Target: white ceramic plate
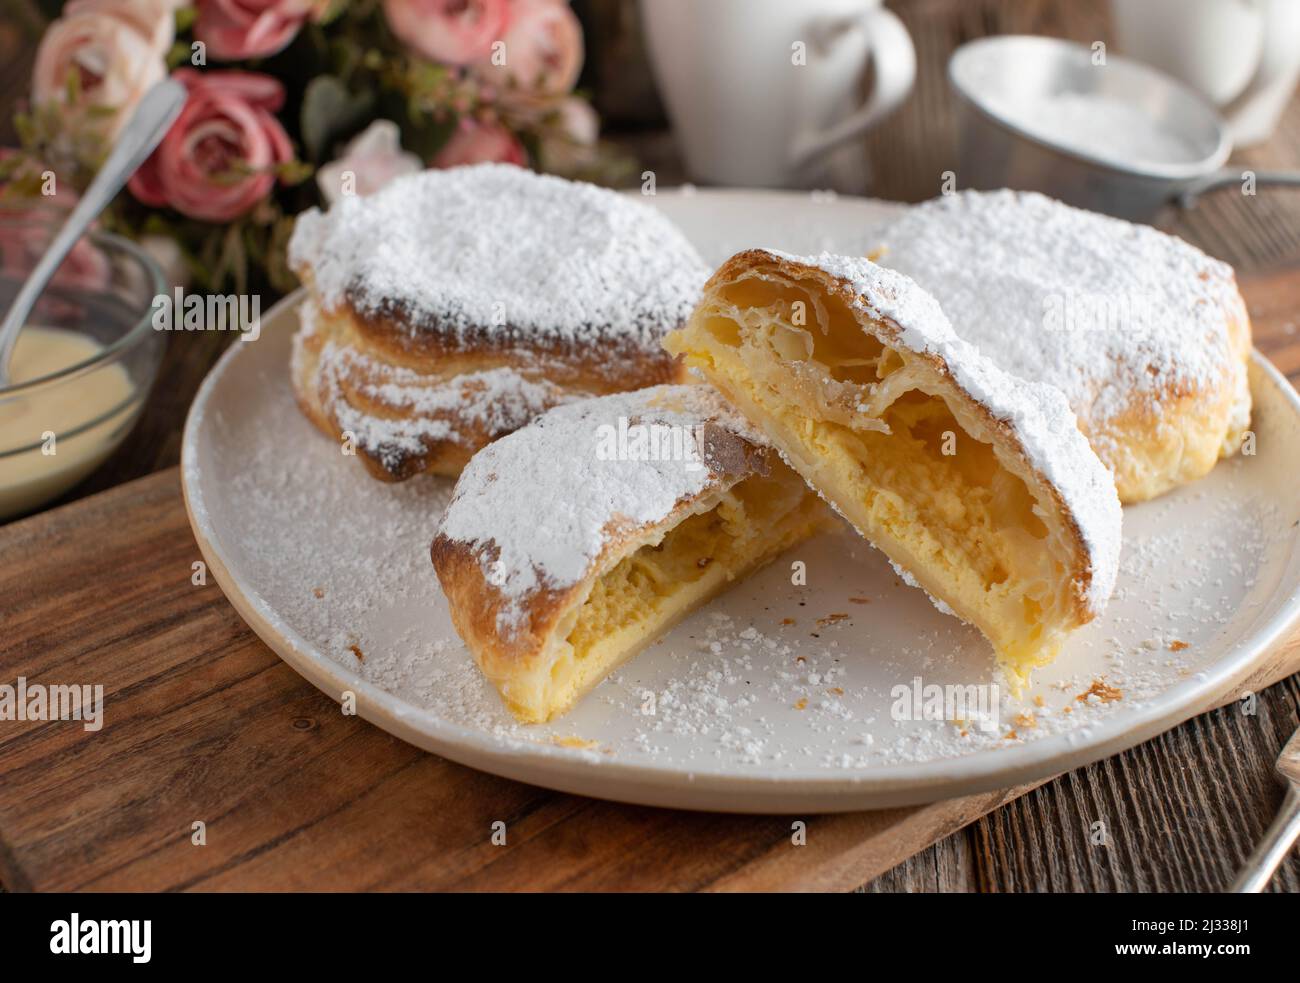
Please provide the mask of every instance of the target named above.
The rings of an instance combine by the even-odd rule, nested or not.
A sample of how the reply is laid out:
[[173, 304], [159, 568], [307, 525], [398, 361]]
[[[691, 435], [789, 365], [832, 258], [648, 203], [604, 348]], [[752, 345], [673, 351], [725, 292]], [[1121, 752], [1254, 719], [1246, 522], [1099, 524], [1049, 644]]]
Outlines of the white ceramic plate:
[[[335, 700], [353, 692], [360, 715], [407, 741], [465, 764], [523, 781], [587, 795], [663, 806], [750, 812], [837, 811], [915, 803], [1007, 786], [1068, 770], [1137, 743], [1205, 708], [1247, 674], [1286, 633], [1300, 610], [1300, 504], [1295, 493], [1295, 462], [1300, 460], [1300, 399], [1261, 357], [1251, 367], [1257, 454], [1223, 462], [1206, 480], [1126, 512], [1124, 553], [1118, 589], [1103, 619], [1077, 634], [1055, 665], [1037, 674], [1032, 692], [968, 707], [967, 722], [909, 718], [895, 688], [976, 684], [987, 698], [998, 681], [989, 647], [975, 631], [936, 611], [920, 592], [901, 585], [882, 556], [846, 530], [803, 545], [693, 616], [605, 682], [567, 717], [544, 727], [514, 724], [458, 639], [429, 561], [428, 547], [450, 483], [426, 477], [397, 486], [376, 482], [299, 415], [290, 392], [285, 366], [296, 317], [292, 298], [265, 316], [260, 340], [235, 344], [206, 380], [187, 419], [183, 456], [184, 489], [195, 535], [213, 574], [241, 615], [282, 658]], [[653, 198], [714, 263], [748, 244], [865, 253], [893, 205], [791, 194], [701, 191]], [[790, 583], [795, 560], [806, 565], [807, 586]]]

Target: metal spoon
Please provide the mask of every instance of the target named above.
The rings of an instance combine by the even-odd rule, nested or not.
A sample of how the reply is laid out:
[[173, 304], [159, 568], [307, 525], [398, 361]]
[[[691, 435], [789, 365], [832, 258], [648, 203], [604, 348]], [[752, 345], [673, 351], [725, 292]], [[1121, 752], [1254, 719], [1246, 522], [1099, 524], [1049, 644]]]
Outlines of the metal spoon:
[[1259, 893], [1266, 887], [1276, 869], [1300, 835], [1300, 728], [1283, 747], [1275, 766], [1287, 783], [1287, 791], [1281, 807], [1273, 823], [1239, 875], [1232, 888], [1234, 893]]
[[0, 326], [0, 391], [10, 385], [9, 364], [17, 339], [39, 297], [69, 252], [163, 138], [184, 104], [187, 90], [181, 83], [168, 79], [152, 87], [144, 96], [98, 172], [20, 289]]

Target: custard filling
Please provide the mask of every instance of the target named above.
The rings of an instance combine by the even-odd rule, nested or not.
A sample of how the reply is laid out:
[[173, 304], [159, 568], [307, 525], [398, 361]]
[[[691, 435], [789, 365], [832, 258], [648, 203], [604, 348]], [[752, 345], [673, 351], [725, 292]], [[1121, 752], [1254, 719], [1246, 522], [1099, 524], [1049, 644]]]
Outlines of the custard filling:
[[540, 655], [533, 673], [507, 683], [506, 698], [513, 712], [524, 721], [543, 721], [563, 713], [607, 674], [710, 598], [826, 525], [830, 516], [822, 503], [795, 472], [773, 457], [771, 473], [753, 475], [720, 492], [703, 498], [695, 511], [679, 523], [605, 561], [604, 570], [594, 579], [588, 592], [562, 617], [554, 643]]
[[913, 351], [888, 347], [866, 333], [842, 300], [825, 294], [818, 285], [766, 274], [745, 277], [714, 291], [668, 348], [681, 352], [752, 419], [763, 419], [771, 437], [788, 453], [796, 468], [829, 498], [857, 528], [934, 597], [986, 634], [1017, 687], [1033, 667], [1053, 660], [1066, 634], [1078, 625], [1065, 572], [1071, 555], [1065, 529], [1053, 528], [1053, 515], [1019, 473], [1024, 466], [990, 442], [990, 425], [964, 403], [949, 399], [937, 386], [933, 368]]

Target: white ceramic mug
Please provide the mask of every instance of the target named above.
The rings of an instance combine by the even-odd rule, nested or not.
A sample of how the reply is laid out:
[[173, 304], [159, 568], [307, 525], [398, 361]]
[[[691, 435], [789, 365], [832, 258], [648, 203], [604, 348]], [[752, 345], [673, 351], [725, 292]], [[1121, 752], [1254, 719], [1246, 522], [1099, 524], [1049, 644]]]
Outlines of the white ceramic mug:
[[1161, 69], [1197, 89], [1223, 112], [1238, 147], [1260, 142], [1270, 137], [1300, 78], [1300, 0], [1111, 0], [1113, 23], [1122, 52]]
[[[830, 151], [875, 125], [907, 97], [915, 76], [915, 53], [910, 36], [900, 20], [877, 0], [640, 0], [653, 69], [693, 181], [742, 186], [815, 186], [819, 165]], [[875, 69], [871, 95], [862, 103], [859, 86], [868, 64]]]

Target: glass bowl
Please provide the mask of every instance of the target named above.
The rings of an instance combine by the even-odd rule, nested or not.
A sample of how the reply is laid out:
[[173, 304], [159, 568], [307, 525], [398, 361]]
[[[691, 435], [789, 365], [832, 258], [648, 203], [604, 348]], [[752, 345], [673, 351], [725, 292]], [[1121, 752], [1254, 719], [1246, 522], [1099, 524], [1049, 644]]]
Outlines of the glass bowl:
[[[157, 373], [166, 339], [152, 325], [154, 298], [168, 291], [159, 267], [139, 246], [118, 236], [93, 232], [76, 246], [43, 294], [18, 341], [10, 367], [11, 386], [0, 388], [0, 521], [30, 512], [76, 485], [98, 467], [124, 439], [140, 415]], [[0, 209], [0, 310], [6, 310], [59, 225], [60, 213], [50, 206], [26, 210]]]

